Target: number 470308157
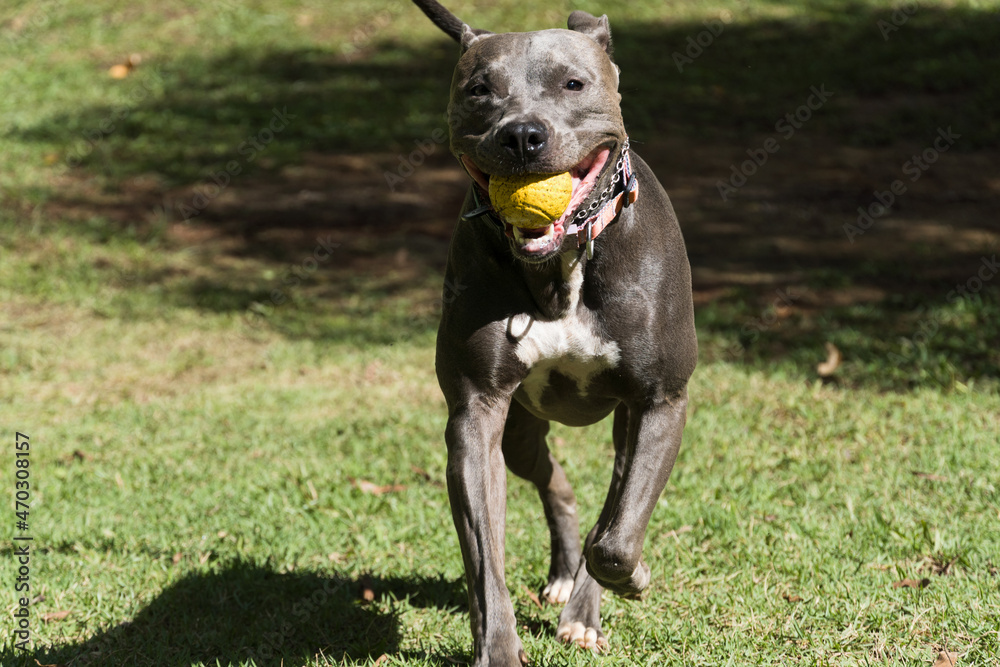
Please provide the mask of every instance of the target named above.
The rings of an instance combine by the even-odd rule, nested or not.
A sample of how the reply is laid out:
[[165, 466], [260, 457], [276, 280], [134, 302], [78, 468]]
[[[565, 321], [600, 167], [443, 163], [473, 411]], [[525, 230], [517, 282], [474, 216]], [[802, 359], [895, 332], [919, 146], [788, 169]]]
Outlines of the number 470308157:
[[28, 435], [17, 432], [15, 441], [16, 457], [15, 461], [16, 495], [16, 515], [18, 519], [18, 528], [26, 531], [30, 505], [28, 501], [30, 497], [29, 488], [30, 444]]

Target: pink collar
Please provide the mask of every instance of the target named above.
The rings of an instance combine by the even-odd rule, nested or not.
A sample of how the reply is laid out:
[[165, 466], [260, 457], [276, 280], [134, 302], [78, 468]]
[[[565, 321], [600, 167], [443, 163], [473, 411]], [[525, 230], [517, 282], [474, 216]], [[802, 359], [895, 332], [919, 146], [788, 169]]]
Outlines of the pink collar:
[[[636, 201], [638, 196], [638, 183], [631, 166], [628, 141], [626, 140], [612, 183], [598, 199], [589, 206], [590, 211], [597, 208], [596, 212], [588, 215], [589, 210], [578, 211], [573, 221], [567, 225], [566, 233], [576, 235], [578, 246], [586, 245], [588, 259], [593, 258], [593, 242], [607, 226], [617, 218], [623, 208], [628, 207]], [[601, 206], [600, 202], [617, 189], [617, 193]]]

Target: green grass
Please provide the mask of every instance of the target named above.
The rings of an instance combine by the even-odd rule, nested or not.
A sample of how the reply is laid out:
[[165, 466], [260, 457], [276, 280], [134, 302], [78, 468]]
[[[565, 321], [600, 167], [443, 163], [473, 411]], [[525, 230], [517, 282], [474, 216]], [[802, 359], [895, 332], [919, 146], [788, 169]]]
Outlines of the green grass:
[[[32, 631], [37, 653], [19, 654], [4, 622], [0, 664], [320, 666], [350, 664], [449, 665], [472, 659], [464, 579], [445, 489], [444, 406], [433, 375], [433, 343], [441, 276], [439, 243], [417, 228], [364, 231], [378, 216], [437, 221], [418, 201], [388, 199], [380, 170], [441, 123], [454, 51], [411, 5], [352, 2], [64, 2], [7, 3], [0, 15], [0, 418], [6, 443], [2, 476], [12, 496], [15, 431], [31, 435]], [[940, 648], [960, 652], [962, 665], [1000, 665], [1000, 474], [995, 463], [1000, 424], [1000, 298], [996, 283], [955, 304], [944, 297], [955, 281], [972, 275], [993, 237], [950, 255], [941, 247], [903, 247], [898, 255], [862, 256], [883, 243], [867, 235], [854, 256], [796, 264], [806, 294], [879, 285], [888, 295], [879, 301], [808, 306], [749, 336], [745, 325], [769, 315], [774, 290], [736, 286], [697, 309], [702, 360], [694, 377], [684, 447], [646, 536], [654, 583], [640, 603], [605, 595], [603, 620], [611, 651], [600, 659], [553, 642], [558, 609], [531, 603], [548, 569], [544, 520], [534, 490], [511, 479], [507, 536], [508, 582], [525, 646], [536, 665], [930, 665]], [[925, 143], [939, 125], [963, 126], [967, 139], [954, 153], [971, 161], [998, 148], [997, 3], [926, 3], [886, 42], [875, 27], [891, 6], [828, 0], [790, 4], [613, 2], [536, 7], [507, 0], [451, 6], [477, 27], [523, 30], [559, 25], [577, 7], [611, 15], [631, 136], [681, 135], [709, 145], [753, 146], [814, 82], [842, 92], [808, 129], [861, 153]], [[289, 176], [331, 156], [372, 160], [372, 208], [339, 228], [299, 207], [254, 226], [257, 203], [224, 215], [225, 196], [189, 224], [171, 206], [234, 156], [241, 141], [267, 123], [275, 106], [299, 115], [239, 178], [258, 185], [277, 182], [288, 197], [312, 186]], [[611, 470], [610, 423], [583, 429], [555, 428], [549, 441], [576, 487], [585, 527], [595, 521]], [[769, 271], [776, 254], [750, 244], [705, 255], [694, 242], [693, 265]], [[670, 56], [723, 9], [735, 16], [719, 39], [681, 75]], [[281, 281], [331, 231], [343, 245], [333, 258], [290, 287]], [[13, 540], [5, 539], [0, 557], [0, 609], [15, 611]], [[834, 381], [819, 380], [812, 369], [828, 339], [846, 358]], [[134, 52], [144, 59], [130, 78], [112, 80], [105, 71]], [[119, 111], [125, 115], [88, 151], [83, 137]], [[988, 186], [970, 185], [948, 202], [979, 197], [989, 212]], [[404, 487], [377, 496], [360, 490], [358, 480]], [[925, 588], [893, 588], [905, 578], [930, 580]], [[936, 332], [926, 340], [914, 335], [930, 321]], [[352, 176], [338, 161], [332, 182]], [[11, 512], [2, 536], [15, 535]]]
[[[444, 488], [443, 403], [435, 391], [429, 346], [408, 341], [367, 350], [272, 337], [235, 346], [224, 323], [182, 311], [166, 319], [129, 323], [74, 306], [20, 304], [15, 330], [4, 330], [17, 355], [4, 390], [4, 425], [31, 435], [35, 486], [32, 522], [36, 548], [32, 572], [36, 642], [53, 646], [50, 663], [98, 653], [95, 664], [252, 664], [340, 664], [361, 664], [388, 652], [391, 664], [438, 664], [445, 658], [468, 659], [469, 644], [461, 566]], [[994, 664], [998, 650], [998, 483], [994, 459], [1000, 402], [995, 395], [847, 391], [718, 363], [701, 368], [693, 381], [691, 413], [681, 457], [650, 527], [646, 549], [656, 583], [639, 604], [606, 596], [605, 620], [613, 648], [603, 664], [758, 664], [790, 660], [806, 664], [923, 664], [937, 645], [966, 653], [967, 664]], [[538, 590], [547, 568], [543, 519], [533, 490], [512, 481], [508, 535], [509, 583], [528, 648], [538, 664], [591, 663], [591, 659], [553, 644], [556, 609], [535, 609], [525, 589]], [[556, 430], [552, 444], [576, 483], [586, 522], [594, 520], [610, 467], [609, 426]], [[352, 478], [406, 487], [382, 496], [366, 495], [353, 486]], [[926, 590], [892, 589], [893, 581], [930, 577]], [[377, 598], [368, 604], [359, 597], [359, 579], [367, 574]], [[72, 613], [63, 621], [41, 624], [37, 615], [64, 609]], [[947, 575], [933, 575], [933, 565], [953, 562]], [[5, 557], [2, 574], [11, 582], [14, 567]]]

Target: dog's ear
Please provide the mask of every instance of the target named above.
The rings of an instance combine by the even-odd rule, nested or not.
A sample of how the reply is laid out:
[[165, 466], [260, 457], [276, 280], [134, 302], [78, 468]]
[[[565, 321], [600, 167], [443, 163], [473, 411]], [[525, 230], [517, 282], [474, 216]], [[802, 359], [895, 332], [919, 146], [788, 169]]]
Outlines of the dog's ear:
[[567, 25], [570, 30], [576, 31], [584, 34], [595, 40], [610, 56], [612, 52], [611, 37], [609, 22], [607, 15], [603, 15], [598, 18], [584, 11], [577, 10], [571, 13], [568, 19]]
[[483, 37], [494, 34], [488, 31], [479, 29], [472, 29], [467, 24], [463, 24], [460, 38], [461, 50], [463, 54], [477, 41]]

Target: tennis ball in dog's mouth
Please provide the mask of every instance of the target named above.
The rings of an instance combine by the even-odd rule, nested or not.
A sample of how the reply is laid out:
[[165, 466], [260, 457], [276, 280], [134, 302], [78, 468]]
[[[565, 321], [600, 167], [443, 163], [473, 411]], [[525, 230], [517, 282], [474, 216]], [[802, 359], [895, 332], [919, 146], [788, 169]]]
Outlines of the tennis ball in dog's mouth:
[[529, 174], [505, 177], [491, 176], [489, 182], [489, 195], [494, 208], [503, 220], [516, 227], [531, 229], [546, 227], [562, 215], [572, 199], [573, 187], [572, 177], [568, 171], [560, 174]]

